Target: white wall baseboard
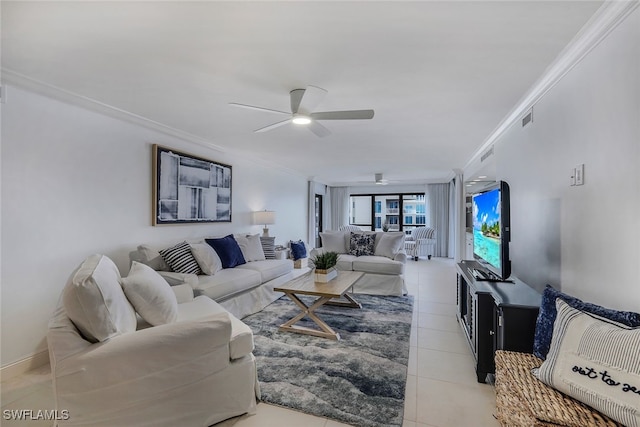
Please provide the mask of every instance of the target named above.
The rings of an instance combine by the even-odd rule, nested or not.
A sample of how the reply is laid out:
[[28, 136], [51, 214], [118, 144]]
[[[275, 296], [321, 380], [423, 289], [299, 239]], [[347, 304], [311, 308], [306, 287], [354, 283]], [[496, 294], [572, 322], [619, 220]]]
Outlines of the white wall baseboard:
[[0, 379], [3, 381], [16, 377], [36, 368], [49, 364], [49, 357], [48, 350], [45, 350], [1, 368], [0, 369]]

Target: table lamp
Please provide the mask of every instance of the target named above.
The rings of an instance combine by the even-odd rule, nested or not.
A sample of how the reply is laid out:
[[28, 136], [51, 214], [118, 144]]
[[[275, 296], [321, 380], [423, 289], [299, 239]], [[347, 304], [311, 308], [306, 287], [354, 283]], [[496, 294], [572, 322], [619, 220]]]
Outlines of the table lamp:
[[265, 210], [263, 211], [256, 211], [253, 213], [254, 219], [255, 224], [264, 224], [263, 233], [263, 237], [269, 237], [269, 230], [267, 226], [271, 224], [275, 224], [275, 211], [270, 211]]

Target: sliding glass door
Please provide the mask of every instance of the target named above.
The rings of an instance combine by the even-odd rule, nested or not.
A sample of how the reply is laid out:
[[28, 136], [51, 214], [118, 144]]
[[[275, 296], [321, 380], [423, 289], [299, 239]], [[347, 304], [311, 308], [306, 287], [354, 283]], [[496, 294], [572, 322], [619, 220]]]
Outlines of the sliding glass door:
[[350, 224], [355, 225], [364, 230], [387, 231], [403, 231], [409, 235], [413, 228], [426, 225], [426, 201], [424, 193], [401, 193], [397, 194], [370, 194], [350, 195]]

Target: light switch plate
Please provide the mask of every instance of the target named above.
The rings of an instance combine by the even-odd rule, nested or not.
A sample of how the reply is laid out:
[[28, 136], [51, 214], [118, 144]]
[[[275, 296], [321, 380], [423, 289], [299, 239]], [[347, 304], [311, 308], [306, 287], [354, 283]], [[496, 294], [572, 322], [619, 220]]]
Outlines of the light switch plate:
[[576, 184], [576, 168], [572, 168], [570, 174], [570, 186], [575, 186]]
[[576, 185], [583, 185], [584, 183], [584, 164], [581, 164], [576, 167], [575, 172], [576, 170], [575, 177]]

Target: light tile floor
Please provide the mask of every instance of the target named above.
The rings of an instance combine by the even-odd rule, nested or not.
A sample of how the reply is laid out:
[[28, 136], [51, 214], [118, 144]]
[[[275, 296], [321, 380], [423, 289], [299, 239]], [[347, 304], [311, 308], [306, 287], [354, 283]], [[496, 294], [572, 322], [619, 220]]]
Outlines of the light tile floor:
[[[493, 415], [495, 411], [495, 395], [493, 386], [477, 383], [473, 362], [473, 357], [455, 317], [456, 284], [454, 260], [439, 258], [407, 262], [405, 277], [409, 293], [415, 296], [403, 427], [491, 427], [499, 425]], [[1, 382], [0, 400], [3, 414], [5, 409], [53, 409], [53, 401], [49, 366], [44, 366], [17, 377]], [[261, 403], [255, 415], [238, 417], [221, 423], [215, 427], [338, 427], [347, 425], [333, 421]], [[8, 427], [48, 426], [52, 423], [44, 421], [8, 421], [0, 418], [0, 425]]]

